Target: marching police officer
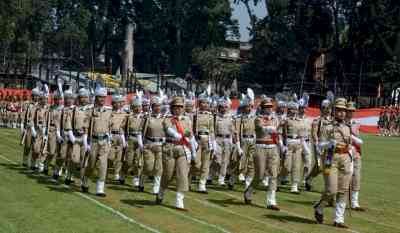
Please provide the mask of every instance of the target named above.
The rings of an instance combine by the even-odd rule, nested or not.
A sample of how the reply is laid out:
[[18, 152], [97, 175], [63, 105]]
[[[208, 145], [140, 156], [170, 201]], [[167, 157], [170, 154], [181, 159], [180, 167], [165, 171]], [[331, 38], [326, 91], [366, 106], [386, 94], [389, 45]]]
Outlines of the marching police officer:
[[279, 150], [279, 146], [282, 145], [278, 129], [279, 127], [279, 121], [273, 110], [273, 103], [271, 98], [265, 97], [267, 98], [262, 99], [260, 105], [261, 111], [255, 120], [255, 125], [256, 141], [254, 159], [255, 176], [248, 188], [245, 190], [244, 199], [246, 204], [250, 204], [251, 202], [254, 189], [264, 177], [267, 171], [270, 176], [269, 181], [268, 189], [266, 197], [266, 204], [268, 209], [279, 211], [280, 209], [277, 204], [276, 197], [278, 174], [280, 163]]
[[108, 156], [111, 144], [111, 121], [110, 121], [112, 112], [110, 107], [105, 106], [105, 102], [107, 95], [107, 89], [99, 86], [95, 91], [95, 104], [93, 110], [90, 111], [88, 137], [88, 142], [85, 146], [89, 152], [86, 154], [81, 171], [81, 187], [83, 192], [88, 192], [89, 186], [88, 179], [96, 167], [96, 162], [99, 162], [97, 175], [96, 190], [96, 195], [102, 197], [106, 196], [105, 191], [104, 191], [107, 172], [108, 164]]
[[196, 151], [192, 129], [192, 123], [188, 117], [183, 114], [184, 101], [182, 97], [175, 96], [171, 102], [171, 111], [172, 115], [167, 117], [163, 122], [163, 128], [167, 137], [166, 143], [164, 147], [163, 160], [163, 174], [161, 182], [161, 187], [156, 199], [156, 203], [162, 203], [167, 188], [175, 173], [176, 181], [176, 187], [177, 191], [175, 208], [179, 210], [186, 210], [184, 206], [184, 193], [189, 190], [188, 171], [189, 173], [189, 163], [196, 160]]
[[334, 216], [334, 226], [341, 228], [349, 228], [344, 224], [344, 220], [346, 205], [346, 199], [345, 195], [349, 190], [352, 174], [352, 158], [350, 153], [352, 142], [351, 128], [346, 123], [346, 117], [347, 101], [343, 98], [338, 98], [335, 102], [335, 120], [329, 125], [327, 130], [328, 134], [327, 143], [320, 142], [319, 146], [327, 149], [327, 151], [323, 159], [324, 178], [325, 184], [325, 189], [319, 202], [314, 207], [314, 212], [317, 223], [323, 223], [324, 219], [324, 207], [328, 205], [336, 197], [335, 213]]

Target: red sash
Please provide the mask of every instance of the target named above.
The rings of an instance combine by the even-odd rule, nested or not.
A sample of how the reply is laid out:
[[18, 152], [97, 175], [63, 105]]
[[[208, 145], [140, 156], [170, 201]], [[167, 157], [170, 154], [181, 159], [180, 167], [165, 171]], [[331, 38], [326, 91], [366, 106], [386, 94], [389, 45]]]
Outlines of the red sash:
[[173, 117], [171, 120], [171, 121], [175, 126], [177, 130], [178, 133], [182, 136], [179, 142], [179, 144], [184, 145], [189, 148], [190, 148], [190, 144], [186, 137], [184, 135], [184, 129], [183, 127], [178, 120], [178, 118], [177, 117]]

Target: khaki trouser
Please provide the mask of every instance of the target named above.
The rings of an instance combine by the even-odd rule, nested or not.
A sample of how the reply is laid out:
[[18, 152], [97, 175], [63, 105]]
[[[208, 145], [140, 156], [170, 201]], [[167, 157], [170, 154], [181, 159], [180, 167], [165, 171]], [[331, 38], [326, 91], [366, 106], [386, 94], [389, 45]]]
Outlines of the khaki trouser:
[[228, 171], [230, 164], [232, 153], [233, 148], [232, 147], [232, 143], [230, 139], [227, 139], [217, 138], [217, 143], [221, 150], [221, 154], [216, 159], [217, 164], [219, 164], [219, 176], [221, 177], [225, 177]]
[[255, 147], [254, 162], [255, 174], [254, 178], [248, 188], [246, 189], [245, 194], [246, 198], [251, 200], [251, 198], [253, 191], [258, 185], [261, 180], [265, 177], [266, 171], [269, 175], [269, 180], [268, 191], [276, 191], [278, 184], [278, 176], [280, 164], [280, 158], [278, 149], [276, 145], [256, 145]]
[[323, 208], [329, 204], [336, 198], [336, 200], [341, 201], [346, 200], [345, 195], [349, 190], [349, 186], [351, 181], [352, 173], [352, 169], [353, 164], [349, 155], [350, 154], [334, 154], [332, 159], [332, 163], [330, 168], [324, 168], [325, 170], [329, 169], [329, 173], [324, 172], [324, 177], [325, 189], [323, 193], [321, 199], [320, 204]]
[[243, 155], [240, 160], [239, 169], [239, 174], [243, 174], [247, 177], [252, 178], [254, 177], [254, 162], [255, 144], [255, 140], [242, 140], [241, 142], [241, 146], [243, 151]]
[[44, 161], [47, 167], [51, 164], [54, 158], [55, 158], [58, 151], [59, 145], [57, 141], [56, 132], [56, 130], [54, 129], [50, 129], [48, 135], [48, 136], [47, 154], [45, 161]]
[[86, 154], [81, 171], [81, 179], [84, 179], [84, 177], [89, 178], [96, 166], [96, 162], [98, 159], [99, 163], [97, 177], [97, 181], [105, 182], [107, 173], [108, 160], [108, 156], [110, 148], [110, 143], [106, 140], [93, 140], [92, 142], [91, 149], [90, 153]]
[[352, 187], [352, 191], [360, 191], [361, 179], [361, 170], [362, 166], [361, 155], [358, 153], [356, 153], [353, 163], [353, 171], [351, 187]]
[[175, 173], [176, 181], [176, 186], [177, 192], [185, 192], [189, 190], [188, 171], [189, 173], [189, 163], [186, 156], [183, 145], [176, 145], [168, 143], [164, 145], [163, 152], [163, 171], [161, 181], [161, 190], [166, 190]]
[[108, 156], [108, 160], [110, 160], [112, 162], [114, 170], [114, 175], [119, 175], [121, 172], [122, 166], [123, 146], [121, 140], [119, 139], [119, 135], [115, 135], [117, 136], [113, 136], [112, 143], [110, 149], [109, 155]]
[[44, 155], [42, 155], [43, 143], [43, 136], [39, 130], [36, 130], [37, 134], [36, 137], [33, 142], [32, 160], [35, 161], [39, 159]]
[[59, 150], [56, 156], [56, 169], [59, 171], [65, 164], [66, 166], [67, 155], [68, 153], [69, 143], [66, 137], [64, 137], [64, 142], [59, 145]]
[[33, 142], [32, 133], [30, 129], [31, 128], [27, 128], [25, 133], [24, 146], [22, 162], [27, 165], [30, 166], [31, 158], [31, 153], [33, 145]]
[[143, 166], [143, 158], [142, 153], [139, 147], [138, 142], [136, 138], [132, 137], [128, 138], [128, 146], [126, 156], [123, 160], [122, 175], [127, 175], [131, 172], [132, 172], [134, 176], [140, 176], [142, 172]]
[[306, 145], [307, 143], [309, 150], [310, 148], [310, 154], [307, 154], [305, 150], [302, 150], [302, 159], [303, 163], [304, 171], [303, 175], [304, 179], [310, 174], [312, 167], [312, 162], [313, 150], [311, 148], [311, 143], [308, 141], [306, 141]]
[[67, 143], [68, 147], [67, 146], [66, 157], [66, 165], [68, 170], [68, 174], [71, 175], [77, 168], [81, 168], [82, 167], [83, 159], [85, 156], [86, 151], [82, 140], [84, 138], [82, 137], [76, 137], [76, 139], [75, 143], [71, 144], [72, 143]]
[[145, 175], [156, 176], [161, 176], [163, 173], [163, 147], [161, 144], [149, 143], [144, 146], [143, 158], [144, 164], [143, 168], [143, 172]]
[[311, 159], [311, 169], [309, 173], [306, 178], [306, 180], [311, 181], [320, 174], [322, 173], [322, 167], [323, 161], [322, 157], [325, 157], [322, 155], [326, 152], [324, 151], [323, 150], [322, 154], [317, 156], [317, 153], [314, 146], [312, 146], [311, 150], [313, 155]]
[[285, 164], [284, 171], [283, 175], [286, 176], [290, 175], [291, 177], [291, 183], [294, 184], [299, 184], [301, 178], [302, 166], [302, 148], [301, 144], [295, 143], [291, 143], [289, 144], [288, 145], [288, 149], [286, 157], [287, 161]]
[[191, 165], [189, 171], [189, 182], [191, 181], [190, 178], [191, 174], [193, 176], [200, 175], [200, 179], [206, 180], [208, 177], [210, 165], [211, 153], [209, 145], [209, 137], [207, 136], [200, 136], [200, 138], [198, 138], [198, 142], [199, 146], [197, 151], [197, 155], [195, 161], [191, 163]]

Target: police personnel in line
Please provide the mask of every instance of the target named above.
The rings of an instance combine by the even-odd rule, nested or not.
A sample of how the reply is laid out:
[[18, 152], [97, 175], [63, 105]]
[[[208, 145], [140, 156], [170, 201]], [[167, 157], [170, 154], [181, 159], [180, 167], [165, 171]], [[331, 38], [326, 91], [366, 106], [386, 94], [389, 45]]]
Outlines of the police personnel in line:
[[143, 139], [143, 133], [144, 123], [146, 119], [147, 114], [142, 112], [142, 93], [138, 92], [136, 96], [133, 97], [131, 104], [131, 112], [128, 116], [126, 122], [125, 131], [127, 142], [127, 147], [126, 152], [123, 156], [123, 166], [121, 180], [124, 180], [128, 174], [132, 173], [133, 177], [132, 183], [134, 187], [139, 187], [140, 183], [140, 178], [142, 174], [143, 166], [143, 152], [144, 148]]
[[246, 204], [250, 204], [252, 200], [253, 191], [264, 177], [267, 170], [269, 175], [269, 183], [266, 198], [266, 205], [268, 209], [279, 211], [280, 209], [277, 204], [276, 197], [276, 192], [278, 185], [278, 175], [280, 163], [279, 150], [283, 145], [281, 137], [279, 134], [279, 120], [273, 111], [273, 103], [271, 98], [265, 97], [260, 104], [261, 111], [255, 120], [255, 125], [256, 141], [254, 159], [255, 176], [251, 183], [244, 193], [244, 199]]
[[200, 172], [200, 177], [199, 181], [198, 190], [201, 193], [207, 193], [206, 183], [209, 176], [210, 168], [210, 162], [213, 156], [215, 143], [214, 124], [214, 118], [213, 114], [209, 110], [210, 100], [209, 93], [205, 92], [200, 95], [199, 96], [198, 100], [199, 104], [199, 108], [195, 116], [194, 115], [193, 130], [194, 134], [198, 142], [199, 147], [197, 153], [196, 164]]
[[123, 184], [124, 182], [124, 178], [121, 178], [121, 172], [123, 161], [123, 151], [127, 146], [126, 135], [125, 137], [126, 122], [128, 114], [123, 108], [126, 100], [124, 96], [116, 92], [112, 97], [112, 112], [110, 122], [111, 120], [111, 134], [112, 138], [111, 141], [111, 145], [109, 154], [108, 159], [114, 170], [114, 180]]
[[335, 119], [327, 128], [328, 137], [326, 143], [320, 142], [319, 146], [325, 148], [327, 152], [323, 155], [323, 163], [324, 175], [325, 189], [319, 202], [314, 205], [314, 211], [316, 222], [322, 224], [324, 221], [324, 207], [328, 205], [332, 200], [336, 200], [334, 218], [334, 226], [340, 228], [349, 228], [344, 223], [346, 204], [346, 193], [349, 192], [349, 186], [351, 181], [353, 166], [351, 152], [351, 148], [354, 138], [352, 136], [351, 129], [346, 122], [346, 117], [347, 101], [343, 98], [338, 98], [335, 102]]
[[89, 188], [89, 184], [88, 179], [96, 167], [97, 160], [99, 163], [97, 167], [96, 195], [102, 197], [106, 196], [105, 191], [105, 186], [108, 164], [108, 157], [112, 139], [111, 130], [111, 121], [110, 121], [112, 112], [111, 108], [105, 105], [105, 100], [107, 96], [107, 89], [102, 87], [97, 87], [95, 91], [95, 104], [90, 113], [89, 119], [88, 142], [84, 142], [88, 152], [85, 156], [81, 172], [81, 187], [83, 192], [88, 192]]

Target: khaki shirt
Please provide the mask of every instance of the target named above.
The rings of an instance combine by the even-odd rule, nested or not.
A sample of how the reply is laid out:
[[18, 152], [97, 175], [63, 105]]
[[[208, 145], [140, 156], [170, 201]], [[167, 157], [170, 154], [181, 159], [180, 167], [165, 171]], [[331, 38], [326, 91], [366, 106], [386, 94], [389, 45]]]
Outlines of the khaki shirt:
[[198, 115], [195, 115], [193, 123], [194, 125], [194, 130], [193, 130], [195, 135], [199, 136], [199, 134], [205, 135], [208, 134], [209, 136], [213, 136], [214, 134], [214, 117], [212, 113], [207, 111], [200, 111], [196, 114]]
[[94, 107], [92, 111], [92, 113], [90, 117], [90, 127], [91, 132], [90, 132], [92, 136], [102, 135], [109, 134], [111, 130], [111, 118], [112, 112], [111, 108], [104, 106], [100, 107]]
[[45, 127], [47, 127], [47, 123], [46, 121], [47, 119], [48, 105], [41, 106], [39, 105], [36, 109], [34, 119], [34, 125], [36, 129], [42, 129]]
[[[273, 142], [275, 145], [278, 141], [278, 135], [279, 121], [277, 117], [275, 115], [271, 114], [272, 115], [258, 115], [255, 120], [255, 130], [257, 142], [258, 141]], [[271, 132], [267, 132], [266, 128], [272, 128]]]
[[[179, 123], [184, 130], [184, 133], [189, 135], [183, 135], [186, 136], [186, 137], [190, 135], [191, 136], [193, 135], [192, 128], [192, 123], [189, 117], [184, 115], [178, 117], [172, 116], [167, 116], [163, 122], [163, 129], [165, 134], [167, 135], [168, 128], [171, 128], [175, 130], [179, 133], [176, 124], [173, 123], [173, 119], [177, 119], [178, 121], [178, 125]], [[172, 140], [176, 140], [177, 139], [171, 138]]]
[[89, 125], [89, 117], [93, 110], [89, 108], [86, 107], [88, 106], [76, 106], [69, 109], [65, 109], [64, 112], [64, 116], [65, 120], [64, 129], [66, 131], [71, 130], [76, 134], [86, 134], [88, 133]]
[[62, 115], [63, 110], [63, 106], [59, 105], [54, 105], [50, 107], [47, 117], [49, 119], [47, 119], [49, 130], [49, 131], [53, 131], [60, 130], [61, 117]]
[[146, 118], [143, 132], [144, 138], [148, 139], [157, 138], [165, 138], [165, 133], [164, 129], [163, 124], [165, 118], [161, 114], [155, 115], [157, 114], [151, 114]]
[[346, 122], [341, 123], [334, 121], [329, 128], [328, 126], [327, 128], [329, 136], [329, 139], [332, 139], [336, 141], [336, 148], [345, 148], [349, 147], [352, 143], [351, 136], [351, 129], [348, 124], [344, 123]]
[[296, 139], [303, 138], [305, 135], [304, 128], [302, 122], [299, 118], [295, 117], [287, 117], [286, 120], [282, 121], [280, 131], [284, 139]]
[[141, 113], [137, 114], [133, 113], [127, 117], [127, 123], [126, 127], [128, 138], [132, 133], [132, 136], [137, 136], [137, 134], [142, 134], [143, 129], [145, 122], [145, 115]]
[[246, 138], [250, 136], [255, 137], [256, 132], [255, 131], [255, 122], [256, 116], [252, 114], [244, 114], [237, 118], [237, 126], [236, 130], [238, 134], [238, 137], [241, 138], [246, 137]]
[[330, 124], [331, 126], [332, 121], [330, 117], [321, 117], [319, 118], [314, 120], [312, 124], [311, 131], [311, 138], [314, 143], [319, 143], [319, 142], [328, 140], [328, 135], [327, 128]]
[[110, 118], [111, 124], [111, 130], [112, 134], [124, 134], [125, 132], [125, 128], [128, 114], [125, 111], [119, 110], [115, 111], [112, 111], [111, 116], [111, 120]]
[[223, 115], [221, 114], [217, 114], [215, 117], [215, 130], [214, 128], [215, 136], [218, 137], [225, 137], [229, 135], [230, 137], [234, 136], [235, 132], [235, 127], [234, 120], [231, 114], [227, 113]]

